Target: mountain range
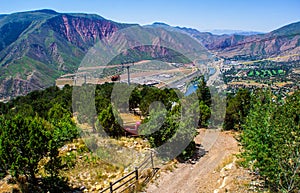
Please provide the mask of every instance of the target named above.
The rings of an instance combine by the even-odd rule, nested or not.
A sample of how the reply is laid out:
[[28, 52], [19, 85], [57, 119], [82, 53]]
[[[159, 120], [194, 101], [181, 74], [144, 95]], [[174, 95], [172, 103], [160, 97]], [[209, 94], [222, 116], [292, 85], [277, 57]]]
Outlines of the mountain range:
[[[0, 15], [0, 99], [8, 99], [20, 95], [24, 95], [31, 91], [45, 88], [54, 84], [56, 79], [62, 75], [75, 72], [83, 58], [91, 47], [100, 40], [107, 38], [111, 36], [118, 31], [133, 26], [140, 26], [137, 24], [127, 24], [115, 22], [94, 14], [74, 13], [59, 13], [55, 11], [48, 9]], [[207, 32], [200, 32], [196, 29], [177, 27], [172, 27], [177, 30], [180, 30], [199, 40], [203, 46], [218, 57], [229, 59], [243, 60], [267, 58], [271, 57], [286, 56], [281, 60], [300, 60], [299, 54], [300, 44], [300, 21], [283, 27], [266, 34], [242, 35], [237, 34], [227, 35], [217, 35]], [[152, 30], [158, 29], [163, 34], [162, 27], [164, 26], [171, 27], [166, 24], [160, 23], [155, 23]], [[157, 55], [168, 54], [166, 53], [161, 53]], [[176, 38], [180, 38], [177, 33]]]
[[250, 31], [238, 30], [222, 29], [216, 29], [212, 30], [204, 30], [205, 32], [209, 32], [215, 35], [235, 35], [233, 34], [238, 35], [250, 35], [265, 34], [262, 32]]
[[279, 60], [286, 61], [291, 61], [300, 60], [300, 54], [299, 56], [300, 46], [300, 22], [296, 22], [285, 26], [265, 34], [247, 35], [240, 35], [236, 34], [230, 35], [213, 35], [212, 33], [204, 32], [199, 32], [198, 30], [187, 28], [179, 28], [189, 33], [194, 37], [198, 39], [207, 49], [213, 52], [218, 56], [228, 59], [243, 60], [250, 60], [263, 59], [284, 56]]

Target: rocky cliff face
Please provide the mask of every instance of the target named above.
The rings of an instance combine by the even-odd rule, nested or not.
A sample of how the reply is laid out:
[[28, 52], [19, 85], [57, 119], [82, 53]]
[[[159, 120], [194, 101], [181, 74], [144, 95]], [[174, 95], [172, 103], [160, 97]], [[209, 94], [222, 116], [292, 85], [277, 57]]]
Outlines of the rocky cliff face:
[[[243, 37], [237, 38], [233, 36], [226, 38], [219, 42], [215, 42], [214, 45], [211, 45], [211, 49], [219, 53], [219, 56], [225, 57], [227, 58], [242, 57], [244, 56], [247, 60], [247, 56], [259, 59], [268, 58], [291, 55], [291, 58], [287, 57], [286, 60], [292, 59], [292, 55], [299, 53], [299, 46], [300, 34], [298, 35], [289, 36], [288, 34], [285, 36], [274, 36], [267, 34], [268, 35], [258, 36]], [[299, 59], [294, 58], [297, 60]]]
[[[128, 51], [128, 56], [132, 61], [132, 53], [138, 61], [138, 59], [161, 59], [167, 61], [188, 63], [190, 60], [174, 51], [160, 45], [167, 40], [176, 48], [182, 49], [183, 45], [173, 45], [177, 38], [185, 38], [186, 48], [195, 48], [194, 41], [188, 35], [177, 32], [170, 33], [161, 27], [145, 28], [137, 25], [123, 24], [118, 23], [108, 20], [96, 15], [84, 14], [69, 14], [59, 13], [49, 10], [41, 10], [29, 12], [19, 13], [3, 16], [0, 20], [0, 30], [7, 32], [0, 35], [0, 45], [3, 45], [3, 50], [0, 49], [0, 98], [8, 98], [26, 94], [31, 91], [45, 88], [54, 84], [57, 78], [66, 73], [72, 73], [76, 71], [82, 60], [90, 48], [100, 40], [107, 39], [120, 30], [128, 27], [135, 26], [135, 30], [130, 31], [131, 38], [147, 39], [149, 44], [154, 46], [138, 46], [130, 45], [133, 49]], [[125, 37], [120, 36], [113, 41], [116, 46], [128, 43]], [[8, 42], [6, 39], [6, 34], [14, 34]], [[122, 54], [115, 60], [120, 65]], [[199, 51], [205, 53], [207, 50], [200, 46]], [[8, 24], [12, 22], [19, 23], [14, 25]], [[122, 56], [126, 58], [126, 52]]]
[[19, 13], [8, 15], [0, 18], [0, 98], [8, 98], [12, 96], [23, 95], [33, 90], [45, 88], [54, 84], [54, 80], [64, 73], [74, 72], [77, 68], [88, 49], [96, 43], [97, 41], [110, 36], [118, 30], [131, 25], [121, 24], [107, 20], [99, 16], [84, 14], [62, 14], [49, 10], [38, 11]]
[[243, 59], [247, 60], [256, 59], [285, 56], [285, 57], [280, 60], [284, 61], [295, 60], [300, 60], [299, 52], [300, 48], [300, 21], [283, 27], [266, 34], [251, 35], [247, 36], [239, 35], [214, 35], [210, 33], [205, 33], [190, 29], [181, 28], [202, 42], [203, 45], [211, 51], [217, 54], [218, 56], [226, 58]]
[[58, 34], [66, 40], [76, 46], [84, 50], [84, 49], [88, 48], [93, 45], [96, 41], [110, 36], [120, 28], [120, 26], [113, 22], [103, 19], [98, 19], [94, 20], [89, 18], [80, 17], [76, 17], [71, 15], [62, 14], [48, 20], [44, 27], [48, 27]]
[[[50, 10], [40, 10], [0, 16], [0, 99], [12, 97], [26, 94], [31, 91], [38, 89], [42, 89], [54, 84], [56, 79], [63, 74], [76, 71], [81, 61], [87, 52], [97, 41], [110, 37], [119, 30], [133, 25], [126, 24], [122, 24], [107, 20], [97, 15], [85, 14], [68, 14], [60, 13]], [[180, 28], [196, 38], [210, 51], [221, 57], [239, 59], [256, 59], [280, 56], [288, 56], [280, 58], [283, 60], [300, 60], [299, 54], [300, 48], [300, 22], [283, 27], [267, 34], [246, 36], [240, 35], [213, 35], [210, 33], [203, 33], [194, 29]], [[180, 36], [173, 36], [160, 29], [162, 24], [150, 27], [148, 34], [159, 32], [161, 39], [153, 39], [153, 45], [157, 45], [157, 47], [140, 47], [136, 49], [135, 53], [142, 58], [150, 58], [161, 57], [172, 58], [173, 51], [160, 47], [160, 43], [167, 39], [171, 42], [177, 38], [183, 38]], [[193, 49], [193, 42], [186, 42], [186, 49], [190, 43]], [[175, 45], [179, 50], [183, 45]], [[199, 51], [206, 52], [204, 49], [200, 48]], [[138, 36], [144, 37], [143, 33]], [[151, 34], [148, 38], [152, 39]]]

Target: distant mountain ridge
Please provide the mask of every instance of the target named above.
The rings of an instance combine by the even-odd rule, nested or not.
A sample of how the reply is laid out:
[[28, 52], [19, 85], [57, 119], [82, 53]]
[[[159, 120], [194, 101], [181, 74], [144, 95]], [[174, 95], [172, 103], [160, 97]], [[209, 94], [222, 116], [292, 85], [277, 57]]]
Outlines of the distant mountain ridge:
[[235, 34], [231, 35], [213, 35], [212, 33], [204, 32], [199, 32], [198, 30], [186, 28], [180, 28], [199, 40], [206, 48], [215, 53], [220, 57], [239, 60], [248, 60], [259, 59], [282, 56], [286, 56], [290, 55], [291, 57], [281, 58], [285, 61], [300, 60], [300, 22], [296, 22], [285, 26], [265, 34], [249, 35], [239, 35]]
[[[25, 94], [31, 91], [39, 89], [43, 89], [54, 84], [55, 79], [66, 73], [73, 73], [78, 67], [81, 61], [89, 49], [99, 40], [110, 37], [113, 34], [122, 29], [133, 26], [139, 26], [136, 24], [127, 24], [115, 22], [94, 14], [76, 13], [59, 13], [52, 10], [45, 9], [32, 11], [0, 15], [0, 98], [7, 98]], [[281, 28], [265, 34], [251, 35], [217, 35], [207, 32], [200, 32], [196, 29], [177, 27], [172, 27], [167, 24], [157, 22], [152, 25], [153, 29], [157, 28], [161, 30], [165, 27], [172, 28], [189, 34], [200, 41], [208, 50], [220, 57], [238, 59], [261, 58], [275, 57], [282, 55], [291, 55], [299, 54], [300, 22], [288, 25]], [[285, 60], [299, 60], [299, 57], [293, 56]]]
[[250, 31], [238, 30], [222, 29], [216, 29], [212, 30], [204, 30], [211, 33], [215, 35], [246, 35], [244, 36], [252, 35], [265, 34], [262, 32]]

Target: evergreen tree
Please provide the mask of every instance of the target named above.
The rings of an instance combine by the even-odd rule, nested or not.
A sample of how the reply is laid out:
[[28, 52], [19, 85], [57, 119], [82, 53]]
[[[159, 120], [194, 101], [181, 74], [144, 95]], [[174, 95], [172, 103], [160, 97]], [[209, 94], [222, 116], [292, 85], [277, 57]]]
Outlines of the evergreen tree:
[[28, 180], [35, 182], [36, 177], [35, 176], [38, 168], [37, 167], [40, 160], [48, 154], [49, 129], [50, 125], [48, 124], [42, 119], [38, 117], [24, 117], [20, 115], [17, 115], [11, 119], [0, 119], [0, 125], [1, 129], [0, 134], [0, 160], [5, 163], [6, 167], [15, 178], [18, 179], [19, 175], [25, 175]]
[[98, 131], [101, 133], [99, 130], [101, 126], [109, 136], [115, 137], [119, 137], [125, 134], [124, 131], [118, 122], [119, 117], [115, 118], [115, 115], [117, 115], [117, 112], [115, 112], [114, 114], [112, 105], [109, 105], [107, 109], [105, 109], [99, 114], [98, 119], [100, 125], [97, 125], [99, 123], [96, 123], [97, 127], [98, 127]]
[[199, 102], [198, 106], [199, 106], [200, 117], [199, 120], [198, 126], [201, 127], [207, 127], [209, 123], [208, 122], [211, 116], [211, 110], [212, 100], [210, 90], [206, 83], [204, 76], [201, 76], [199, 81], [197, 91], [196, 89], [196, 94], [198, 98]]
[[243, 148], [242, 156], [245, 160], [245, 164], [253, 163], [253, 166], [259, 170], [259, 174], [265, 179], [266, 183], [271, 190], [275, 192], [295, 192], [299, 191], [300, 183], [300, 128], [300, 123], [299, 119], [300, 109], [300, 96], [298, 92], [289, 97], [284, 105], [279, 105], [274, 98], [269, 92], [265, 92], [254, 95], [254, 102], [253, 107], [250, 111], [243, 127], [243, 131], [241, 135], [240, 141]]
[[251, 92], [245, 89], [242, 89], [237, 92], [235, 96], [231, 97], [229, 96], [227, 101], [227, 105], [225, 117], [224, 124], [223, 126], [224, 130], [241, 130], [242, 126], [245, 123], [245, 119], [248, 115], [251, 103]]

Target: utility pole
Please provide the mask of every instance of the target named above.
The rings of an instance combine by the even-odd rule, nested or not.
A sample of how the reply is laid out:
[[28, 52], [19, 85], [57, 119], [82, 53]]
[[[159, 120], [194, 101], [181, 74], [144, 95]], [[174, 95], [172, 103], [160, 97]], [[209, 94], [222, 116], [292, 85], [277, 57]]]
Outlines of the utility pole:
[[129, 64], [127, 67], [126, 65], [128, 77], [128, 85], [130, 85], [130, 70], [129, 72], [130, 67]]
[[132, 65], [129, 64], [131, 63], [127, 63], [124, 67], [124, 63], [121, 63], [123, 69], [125, 66], [127, 69], [128, 83], [129, 86], [130, 84], [130, 67], [134, 65], [134, 62], [131, 62]]
[[134, 65], [134, 62], [129, 62], [124, 64], [122, 61], [121, 66], [122, 71], [125, 67], [127, 68], [127, 72], [128, 82], [127, 82], [129, 86], [130, 84], [130, 67]]

